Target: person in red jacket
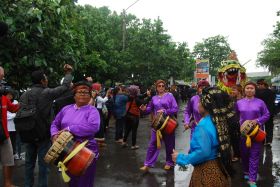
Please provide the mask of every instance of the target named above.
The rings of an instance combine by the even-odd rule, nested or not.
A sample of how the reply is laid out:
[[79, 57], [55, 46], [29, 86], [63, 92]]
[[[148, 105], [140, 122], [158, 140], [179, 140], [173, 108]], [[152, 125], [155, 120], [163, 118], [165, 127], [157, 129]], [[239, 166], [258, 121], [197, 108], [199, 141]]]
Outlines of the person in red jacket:
[[[7, 111], [14, 112], [18, 111], [20, 105], [16, 104], [12, 104], [11, 102], [6, 96], [2, 95], [4, 93], [2, 92], [0, 94], [0, 106], [1, 108], [0, 113], [1, 111], [0, 120], [0, 161], [3, 165], [3, 169], [4, 187], [13, 187], [12, 182], [12, 168], [14, 165], [13, 151], [12, 146], [7, 127]], [[4, 77], [4, 70], [1, 66], [0, 69], [0, 79], [1, 83], [2, 81]], [[3, 90], [3, 86], [0, 82], [0, 91], [4, 91]]]

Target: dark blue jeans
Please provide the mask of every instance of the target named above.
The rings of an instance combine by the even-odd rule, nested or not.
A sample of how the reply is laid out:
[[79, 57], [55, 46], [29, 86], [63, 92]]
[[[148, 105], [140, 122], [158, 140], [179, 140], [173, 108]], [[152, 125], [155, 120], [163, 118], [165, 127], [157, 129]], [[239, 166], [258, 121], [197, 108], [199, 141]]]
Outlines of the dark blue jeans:
[[48, 185], [48, 178], [49, 168], [47, 164], [45, 163], [44, 158], [49, 149], [51, 144], [50, 140], [48, 140], [38, 143], [27, 143], [25, 144], [26, 148], [25, 168], [25, 178], [24, 187], [33, 187], [34, 183], [34, 172], [36, 161], [38, 155], [39, 175], [38, 187], [47, 187]]
[[116, 128], [115, 139], [116, 141], [120, 139], [123, 139], [123, 131], [125, 123], [125, 117], [118, 117], [116, 120]]

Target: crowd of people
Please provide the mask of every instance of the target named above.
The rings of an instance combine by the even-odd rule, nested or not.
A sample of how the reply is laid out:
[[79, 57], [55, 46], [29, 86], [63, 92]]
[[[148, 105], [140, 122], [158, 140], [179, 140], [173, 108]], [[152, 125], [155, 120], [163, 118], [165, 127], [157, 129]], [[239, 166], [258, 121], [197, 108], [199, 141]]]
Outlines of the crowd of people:
[[[86, 148], [92, 152], [94, 157], [87, 165], [82, 175], [77, 176], [67, 172], [66, 166], [60, 163], [60, 168], [70, 176], [69, 187], [94, 187], [94, 180], [99, 154], [99, 148], [107, 145], [106, 135], [111, 119], [115, 118], [115, 142], [126, 149], [130, 144], [128, 140], [131, 132], [132, 139], [130, 150], [140, 149], [137, 143], [137, 132], [141, 117], [148, 114], [151, 118], [151, 135], [143, 165], [138, 172], [147, 172], [154, 167], [159, 155], [162, 141], [165, 145], [166, 159], [163, 170], [172, 170], [175, 164], [182, 166], [190, 164], [194, 166], [190, 183], [190, 187], [226, 187], [231, 186], [232, 162], [241, 161], [244, 178], [248, 183], [250, 187], [256, 187], [260, 160], [263, 146], [270, 148], [272, 143], [274, 126], [273, 119], [276, 112], [274, 103], [275, 95], [265, 80], [261, 79], [256, 82], [248, 82], [244, 85], [233, 85], [229, 94], [216, 87], [211, 86], [206, 80], [202, 80], [190, 87], [182, 87], [178, 89], [174, 84], [169, 88], [165, 80], [157, 80], [151, 88], [141, 93], [141, 88], [136, 85], [125, 86], [119, 85], [112, 88], [106, 88], [89, 77], [83, 80], [73, 83], [73, 67], [67, 63], [63, 68], [65, 74], [60, 85], [54, 88], [48, 88], [48, 76], [41, 70], [37, 70], [31, 73], [32, 86], [19, 97], [17, 92], [11, 88], [4, 85], [5, 70], [0, 66], [0, 159], [3, 169], [3, 187], [14, 187], [12, 180], [13, 168], [16, 160], [20, 159], [24, 160], [24, 187], [34, 187], [34, 172], [37, 162], [39, 167], [38, 186], [47, 187], [50, 165], [45, 162], [45, 158], [50, 148], [59, 138], [62, 132], [69, 132], [73, 137], [74, 142], [85, 143]], [[175, 128], [170, 131], [163, 131], [170, 119], [176, 123], [180, 100], [186, 104], [184, 112], [184, 130], [190, 130], [190, 149], [188, 154], [176, 152], [175, 141]], [[7, 24], [0, 22], [0, 38], [7, 34], [8, 28]], [[263, 138], [260, 142], [256, 136], [265, 131]], [[22, 153], [23, 149], [25, 153], [24, 158]], [[65, 143], [65, 147], [71, 146]], [[66, 155], [58, 155], [63, 158]]]
[[[173, 85], [169, 91], [167, 83], [163, 80], [157, 80], [153, 86], [144, 93], [140, 93], [140, 87], [135, 85], [126, 86], [120, 85], [110, 88], [105, 88], [99, 83], [93, 81], [91, 77], [78, 82], [72, 83], [72, 66], [67, 64], [63, 67], [65, 74], [60, 86], [53, 88], [49, 88], [47, 75], [41, 70], [34, 71], [31, 75], [33, 85], [21, 95], [19, 101], [16, 100], [16, 92], [11, 89], [1, 89], [1, 104], [0, 157], [3, 167], [4, 187], [12, 187], [12, 170], [15, 159], [21, 159], [21, 146], [24, 142], [25, 158], [25, 176], [24, 187], [34, 187], [34, 171], [38, 157], [39, 172], [38, 183], [41, 187], [48, 186], [49, 165], [45, 162], [44, 158], [52, 144], [57, 140], [61, 132], [68, 131], [74, 136], [74, 141], [80, 142], [87, 141], [86, 147], [94, 153], [95, 157], [81, 177], [69, 174], [70, 178], [69, 187], [93, 187], [96, 165], [99, 155], [98, 148], [107, 146], [106, 133], [113, 115], [115, 120], [115, 142], [124, 148], [130, 145], [130, 149], [135, 150], [139, 149], [137, 142], [137, 132], [141, 116], [150, 114], [153, 124], [160, 114], [176, 120], [180, 101], [180, 91]], [[240, 160], [243, 166], [244, 180], [248, 181], [250, 187], [256, 187], [257, 175], [262, 146], [271, 146], [273, 135], [274, 100], [275, 94], [268, 88], [268, 84], [263, 80], [256, 82], [247, 82], [244, 87], [237, 85], [233, 87], [230, 95], [215, 87], [211, 87], [207, 80], [200, 80], [196, 87], [196, 91], [186, 104], [184, 114], [184, 128], [191, 131], [190, 142], [190, 150], [188, 154], [178, 153], [175, 149], [175, 130], [168, 133], [160, 132], [165, 124], [159, 128], [152, 125], [151, 134], [146, 156], [141, 172], [146, 172], [155, 166], [161, 147], [161, 142], [165, 144], [166, 155], [165, 170], [172, 170], [175, 164], [184, 165], [192, 164], [194, 168], [190, 186], [217, 187], [231, 186], [230, 177], [232, 172], [231, 163]], [[248, 135], [242, 136], [240, 130], [242, 125], [249, 120], [253, 126], [265, 131], [267, 135], [264, 142], [258, 142]], [[22, 113], [36, 109], [31, 123], [30, 119], [22, 121]], [[0, 67], [0, 80], [4, 79], [4, 69]], [[127, 141], [131, 132], [131, 144]], [[193, 93], [194, 85], [191, 91]]]

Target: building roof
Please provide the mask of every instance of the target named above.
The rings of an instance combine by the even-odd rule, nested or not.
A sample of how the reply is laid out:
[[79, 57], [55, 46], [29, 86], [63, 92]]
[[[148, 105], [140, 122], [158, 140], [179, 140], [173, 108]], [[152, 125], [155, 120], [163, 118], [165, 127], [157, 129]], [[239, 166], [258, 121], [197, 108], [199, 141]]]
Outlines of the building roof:
[[271, 76], [271, 73], [269, 72], [251, 72], [249, 73], [245, 73], [248, 75], [246, 76], [250, 78], [257, 77], [264, 77]]

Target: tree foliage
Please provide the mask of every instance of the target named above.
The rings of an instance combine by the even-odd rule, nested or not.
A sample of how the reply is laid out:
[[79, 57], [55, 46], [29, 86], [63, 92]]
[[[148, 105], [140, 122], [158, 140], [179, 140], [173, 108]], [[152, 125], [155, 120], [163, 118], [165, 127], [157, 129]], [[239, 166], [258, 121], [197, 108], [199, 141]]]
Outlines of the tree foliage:
[[195, 43], [197, 44], [194, 46], [193, 54], [198, 58], [207, 59], [209, 59], [210, 73], [213, 77], [217, 75], [217, 71], [220, 66], [222, 61], [227, 59], [228, 56], [232, 50], [231, 49], [226, 37], [220, 35], [216, 35], [218, 36], [210, 37], [205, 39], [204, 38], [202, 42]]
[[[280, 61], [280, 22], [278, 21], [275, 26], [274, 30], [270, 37], [264, 40], [262, 44], [263, 44], [264, 49], [258, 54], [258, 64], [264, 67], [267, 67], [273, 74], [277, 74], [280, 73], [280, 65], [279, 67]], [[279, 16], [280, 16], [280, 11], [276, 14]]]
[[168, 79], [171, 75], [176, 79], [190, 79], [193, 75], [194, 64], [192, 56], [186, 43], [174, 43], [163, 27], [163, 23], [160, 19], [154, 20], [146, 19], [140, 20], [135, 16], [130, 14], [125, 16], [126, 28], [126, 32], [125, 49], [122, 48], [122, 27], [124, 15], [110, 11], [107, 7], [97, 8], [88, 5], [84, 6], [77, 5], [73, 0], [2, 0], [0, 10], [0, 21], [6, 22], [9, 26], [9, 35], [0, 40], [0, 62], [7, 72], [8, 81], [18, 88], [26, 87], [30, 85], [30, 73], [36, 69], [44, 69], [49, 76], [50, 81], [54, 86], [61, 77], [63, 64], [68, 63], [73, 65], [75, 69], [75, 76], [78, 80], [84, 76], [92, 76], [95, 81], [105, 82], [107, 79], [113, 82], [138, 81], [146, 84], [150, 84], [159, 78], [164, 79]]

